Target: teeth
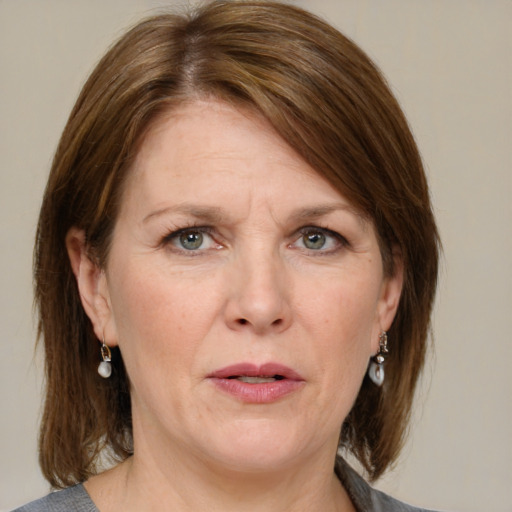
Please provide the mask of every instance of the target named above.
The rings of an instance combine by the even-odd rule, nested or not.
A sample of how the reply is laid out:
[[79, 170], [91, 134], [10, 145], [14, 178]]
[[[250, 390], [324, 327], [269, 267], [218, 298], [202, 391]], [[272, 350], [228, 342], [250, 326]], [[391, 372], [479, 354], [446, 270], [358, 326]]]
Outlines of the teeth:
[[254, 377], [244, 376], [240, 376], [236, 378], [238, 379], [237, 380], [247, 383], [255, 384], [260, 383], [270, 383], [275, 381], [276, 379], [273, 377]]

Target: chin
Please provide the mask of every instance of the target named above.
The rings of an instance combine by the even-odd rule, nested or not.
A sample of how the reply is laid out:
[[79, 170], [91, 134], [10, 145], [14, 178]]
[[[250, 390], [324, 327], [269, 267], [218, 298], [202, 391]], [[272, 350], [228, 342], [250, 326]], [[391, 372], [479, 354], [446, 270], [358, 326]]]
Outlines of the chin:
[[254, 420], [237, 421], [232, 428], [225, 429], [223, 437], [209, 446], [211, 455], [218, 463], [231, 470], [241, 472], [259, 472], [280, 471], [291, 466], [304, 456], [311, 451], [311, 443], [307, 442], [303, 433], [300, 437], [298, 430], [291, 428], [290, 421]]

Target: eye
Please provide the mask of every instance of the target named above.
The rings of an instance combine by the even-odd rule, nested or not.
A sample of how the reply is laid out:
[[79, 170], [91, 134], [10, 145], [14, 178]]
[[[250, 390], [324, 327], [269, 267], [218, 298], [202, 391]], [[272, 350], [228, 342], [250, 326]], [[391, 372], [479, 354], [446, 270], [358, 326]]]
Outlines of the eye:
[[169, 244], [178, 250], [186, 252], [193, 252], [202, 251], [214, 248], [220, 248], [220, 244], [217, 244], [210, 233], [210, 228], [206, 227], [193, 227], [180, 229], [171, 233], [164, 238], [164, 244]]
[[298, 248], [321, 253], [327, 253], [334, 252], [348, 243], [343, 236], [333, 231], [324, 228], [314, 227], [304, 227], [299, 232], [300, 235], [292, 245], [293, 246]]
[[183, 232], [178, 238], [179, 243], [184, 249], [189, 250], [195, 250], [200, 248], [203, 243], [204, 237], [201, 232]]
[[302, 235], [302, 241], [305, 247], [309, 249], [315, 250], [319, 250], [323, 248], [327, 242], [327, 238], [325, 234], [321, 232], [310, 232]]

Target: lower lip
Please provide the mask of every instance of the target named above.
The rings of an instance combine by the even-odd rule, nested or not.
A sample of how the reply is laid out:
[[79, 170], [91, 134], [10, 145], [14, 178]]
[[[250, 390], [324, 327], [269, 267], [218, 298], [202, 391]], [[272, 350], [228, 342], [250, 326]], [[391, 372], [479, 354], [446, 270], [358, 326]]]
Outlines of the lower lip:
[[262, 404], [275, 402], [301, 388], [305, 381], [288, 379], [278, 380], [273, 382], [259, 383], [247, 383], [236, 379], [218, 378], [211, 378], [211, 380], [218, 388], [244, 402], [249, 403]]

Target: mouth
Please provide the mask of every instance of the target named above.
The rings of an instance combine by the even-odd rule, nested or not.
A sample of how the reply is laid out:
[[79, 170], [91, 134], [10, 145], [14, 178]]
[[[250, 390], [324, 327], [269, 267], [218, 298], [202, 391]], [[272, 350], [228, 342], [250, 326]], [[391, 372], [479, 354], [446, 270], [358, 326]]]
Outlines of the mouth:
[[207, 377], [218, 389], [240, 401], [248, 403], [269, 403], [274, 402], [300, 389], [305, 381], [297, 372], [283, 365], [275, 363], [269, 363], [259, 366], [249, 363], [239, 363], [215, 371]]
[[207, 377], [212, 378], [238, 380], [248, 383], [260, 383], [280, 381], [285, 380], [302, 381], [304, 380], [298, 372], [282, 364], [270, 362], [259, 366], [251, 363], [244, 362], [222, 368], [213, 372]]
[[285, 377], [281, 375], [277, 375], [266, 377], [263, 376], [259, 377], [258, 376], [254, 377], [243, 375], [239, 376], [229, 376], [228, 379], [233, 379], [250, 384], [255, 384], [268, 383], [277, 381], [285, 379]]

